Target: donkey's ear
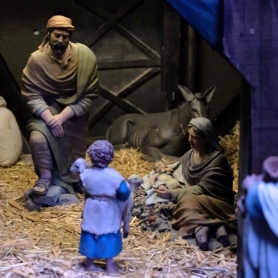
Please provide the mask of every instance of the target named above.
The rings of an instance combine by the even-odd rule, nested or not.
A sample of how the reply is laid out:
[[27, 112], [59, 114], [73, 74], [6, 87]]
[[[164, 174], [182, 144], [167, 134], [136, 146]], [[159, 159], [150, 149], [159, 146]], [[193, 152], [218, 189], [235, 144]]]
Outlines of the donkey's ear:
[[188, 88], [182, 85], [178, 85], [178, 87], [184, 98], [187, 102], [189, 102], [193, 100], [195, 96], [194, 95]]
[[214, 93], [216, 89], [216, 86], [214, 86], [210, 87], [207, 91], [204, 92], [203, 97], [204, 98], [206, 103], [210, 103], [212, 99]]

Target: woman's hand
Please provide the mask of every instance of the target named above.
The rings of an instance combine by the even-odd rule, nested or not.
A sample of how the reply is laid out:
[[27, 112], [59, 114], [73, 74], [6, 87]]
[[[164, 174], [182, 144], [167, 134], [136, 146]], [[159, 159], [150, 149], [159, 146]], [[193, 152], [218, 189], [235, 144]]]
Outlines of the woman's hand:
[[166, 189], [156, 189], [155, 192], [156, 192], [158, 197], [165, 199], [171, 199], [172, 197], [171, 191], [170, 190], [165, 188]]

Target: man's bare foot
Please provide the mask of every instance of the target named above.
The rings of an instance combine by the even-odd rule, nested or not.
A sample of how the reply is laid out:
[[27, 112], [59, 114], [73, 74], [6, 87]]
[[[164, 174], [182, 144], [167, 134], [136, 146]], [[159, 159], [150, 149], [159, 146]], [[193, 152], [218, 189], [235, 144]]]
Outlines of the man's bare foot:
[[42, 195], [46, 194], [47, 191], [51, 183], [51, 179], [49, 178], [39, 178], [35, 183], [33, 188], [32, 191], [33, 193], [38, 195]]

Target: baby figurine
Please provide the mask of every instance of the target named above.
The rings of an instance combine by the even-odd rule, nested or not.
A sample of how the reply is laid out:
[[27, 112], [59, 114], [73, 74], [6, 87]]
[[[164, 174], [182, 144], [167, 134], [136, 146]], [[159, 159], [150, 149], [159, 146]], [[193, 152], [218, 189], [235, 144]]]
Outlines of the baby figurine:
[[174, 169], [169, 166], [162, 160], [158, 160], [154, 162], [154, 167], [153, 169], [155, 173], [150, 177], [150, 184], [151, 188], [160, 189], [164, 188], [173, 189], [177, 187], [180, 185], [177, 179], [176, 180], [173, 176]]
[[167, 202], [170, 200], [166, 199], [163, 199], [157, 196], [156, 189], [173, 189], [180, 188], [181, 186], [178, 180], [173, 176], [174, 170], [174, 168], [172, 168], [166, 164], [163, 160], [158, 160], [154, 162], [154, 167], [150, 174], [151, 174], [150, 178], [149, 187], [146, 191], [147, 194], [146, 199], [146, 205], [150, 205], [159, 202]]
[[[84, 188], [85, 195], [85, 199], [82, 217], [82, 222], [81, 226], [82, 230], [80, 240], [79, 252], [87, 258], [80, 264], [88, 271], [101, 272], [104, 271], [93, 263], [95, 259], [106, 259], [106, 274], [119, 273], [117, 266], [112, 259], [122, 251], [122, 242], [121, 229], [123, 213], [129, 213], [126, 209], [123, 210], [123, 204], [129, 199], [130, 193], [129, 186], [124, 177], [113, 168], [108, 166], [114, 157], [114, 150], [112, 145], [106, 140], [97, 140], [86, 150], [92, 163], [91, 167], [85, 160], [80, 158], [75, 161], [71, 168], [71, 172], [79, 172], [81, 181]], [[129, 224], [124, 229], [124, 238], [128, 236]]]
[[173, 168], [168, 167], [166, 163], [162, 160], [157, 160], [154, 162], [154, 166], [153, 169], [155, 173], [151, 176], [150, 181], [150, 185], [152, 188], [154, 184], [158, 181], [158, 177], [161, 176], [161, 177], [164, 176], [163, 180], [168, 180], [172, 178], [172, 174], [174, 170]]

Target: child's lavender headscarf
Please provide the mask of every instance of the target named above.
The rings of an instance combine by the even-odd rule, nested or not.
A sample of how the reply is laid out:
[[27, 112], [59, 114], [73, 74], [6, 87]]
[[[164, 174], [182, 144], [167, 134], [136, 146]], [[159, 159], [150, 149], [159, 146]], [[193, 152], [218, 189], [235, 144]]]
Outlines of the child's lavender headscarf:
[[106, 140], [96, 140], [87, 150], [87, 152], [92, 162], [93, 166], [103, 168], [107, 167], [114, 157], [114, 150], [112, 144]]

